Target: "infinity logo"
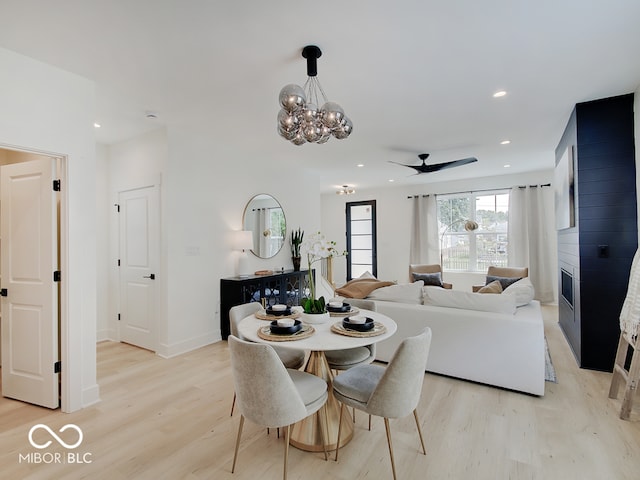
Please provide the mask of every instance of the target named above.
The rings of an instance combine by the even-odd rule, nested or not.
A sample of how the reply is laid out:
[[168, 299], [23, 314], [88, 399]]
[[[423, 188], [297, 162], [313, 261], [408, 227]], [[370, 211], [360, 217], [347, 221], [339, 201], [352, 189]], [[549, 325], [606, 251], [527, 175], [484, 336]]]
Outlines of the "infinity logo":
[[76, 443], [71, 445], [66, 443], [53, 431], [46, 425], [42, 424], [36, 424], [30, 430], [28, 436], [30, 444], [35, 448], [40, 449], [46, 448], [53, 442], [50, 440], [43, 444], [37, 444], [33, 439], [33, 433], [38, 429], [45, 429], [62, 447], [69, 449], [73, 449], [77, 447], [82, 443], [83, 437], [83, 432], [79, 427], [73, 424], [68, 424], [62, 427], [59, 431], [61, 433], [70, 428], [76, 430], [79, 437]]

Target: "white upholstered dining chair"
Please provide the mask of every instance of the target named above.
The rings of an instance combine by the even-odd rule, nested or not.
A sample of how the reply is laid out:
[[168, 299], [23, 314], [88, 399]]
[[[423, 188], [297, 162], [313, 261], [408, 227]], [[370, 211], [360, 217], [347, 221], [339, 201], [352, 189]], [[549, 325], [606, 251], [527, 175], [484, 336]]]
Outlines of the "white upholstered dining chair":
[[[230, 331], [232, 335], [238, 338], [242, 338], [238, 331], [238, 326], [241, 320], [250, 315], [254, 314], [262, 309], [260, 303], [256, 302], [251, 302], [232, 307], [229, 312], [230, 326]], [[285, 368], [298, 369], [304, 364], [305, 356], [305, 352], [302, 350], [279, 347], [273, 347]], [[231, 416], [233, 416], [236, 398], [235, 392], [231, 409]]]
[[[284, 427], [285, 434], [284, 447], [284, 461], [283, 480], [287, 479], [288, 451], [291, 425], [317, 412], [325, 403], [328, 397], [326, 382], [317, 376], [296, 370], [285, 368], [271, 345], [248, 342], [231, 335], [228, 339], [231, 358], [231, 369], [240, 415], [240, 420], [235, 447], [232, 471], [234, 473], [245, 418], [259, 425], [275, 428]], [[326, 442], [323, 438], [325, 461], [327, 457]]]
[[[337, 444], [339, 446], [344, 406], [350, 406], [369, 414], [383, 417], [385, 425], [393, 475], [394, 480], [397, 478], [389, 423], [389, 418], [402, 418], [413, 412], [423, 452], [426, 456], [426, 451], [417, 412], [417, 406], [420, 399], [431, 340], [431, 330], [427, 328], [418, 335], [403, 340], [386, 368], [378, 365], [364, 365], [353, 368], [336, 377], [333, 382], [333, 391], [335, 398], [341, 402], [340, 419]], [[339, 448], [337, 446], [335, 460], [337, 461]]]

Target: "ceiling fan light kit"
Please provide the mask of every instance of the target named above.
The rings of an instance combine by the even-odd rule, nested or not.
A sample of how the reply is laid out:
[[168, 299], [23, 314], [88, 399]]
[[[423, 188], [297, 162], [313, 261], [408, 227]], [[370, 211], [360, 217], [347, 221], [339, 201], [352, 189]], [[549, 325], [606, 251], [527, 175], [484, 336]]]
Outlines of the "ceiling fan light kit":
[[326, 95], [317, 78], [317, 60], [322, 54], [320, 48], [314, 45], [308, 45], [303, 48], [302, 55], [307, 61], [307, 73], [308, 77], [303, 87], [296, 84], [288, 84], [281, 89], [279, 96], [280, 110], [277, 117], [277, 128], [279, 135], [297, 145], [302, 145], [306, 143], [324, 144], [333, 136], [338, 139], [348, 138], [353, 129], [353, 124], [339, 104], [328, 101]]
[[341, 195], [348, 195], [355, 194], [356, 192], [354, 188], [350, 187], [347, 185], [343, 185], [342, 188], [336, 191], [336, 194]]
[[470, 157], [462, 159], [446, 162], [434, 164], [426, 164], [426, 160], [430, 154], [426, 153], [421, 153], [417, 155], [422, 161], [422, 165], [408, 165], [392, 161], [389, 163], [392, 163], [411, 168], [416, 170], [416, 174], [420, 174], [431, 173], [450, 168], [456, 167], [473, 163], [479, 161], [474, 157]]

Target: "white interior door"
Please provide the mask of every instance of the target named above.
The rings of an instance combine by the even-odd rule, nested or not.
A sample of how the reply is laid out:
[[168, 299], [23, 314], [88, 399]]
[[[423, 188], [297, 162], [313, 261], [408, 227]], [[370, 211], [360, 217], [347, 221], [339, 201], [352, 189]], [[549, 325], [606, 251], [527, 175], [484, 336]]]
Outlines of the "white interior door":
[[2, 383], [2, 391], [4, 396], [51, 408], [59, 407], [59, 375], [54, 366], [59, 359], [58, 336], [58, 297], [59, 283], [54, 282], [53, 276], [58, 267], [57, 200], [52, 184], [55, 172], [55, 158], [13, 164], [0, 167], [0, 179], [1, 291]]
[[157, 349], [157, 323], [156, 319], [157, 269], [159, 262], [159, 195], [157, 185], [119, 192], [120, 254], [120, 337], [121, 341], [154, 351]]

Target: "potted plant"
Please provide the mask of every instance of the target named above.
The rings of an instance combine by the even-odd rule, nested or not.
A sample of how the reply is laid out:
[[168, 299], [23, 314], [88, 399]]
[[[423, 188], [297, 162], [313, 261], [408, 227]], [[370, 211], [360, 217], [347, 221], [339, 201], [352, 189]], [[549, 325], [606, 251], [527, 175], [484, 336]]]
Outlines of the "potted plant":
[[309, 272], [309, 296], [302, 299], [301, 305], [303, 308], [303, 319], [308, 323], [321, 323], [329, 320], [329, 314], [326, 310], [325, 305], [325, 300], [323, 296], [317, 298], [316, 291], [316, 283], [311, 268], [313, 263], [317, 262], [325, 258], [346, 255], [346, 252], [340, 252], [335, 248], [336, 242], [327, 240], [319, 231], [301, 245], [301, 252], [306, 253]]
[[299, 228], [296, 230], [292, 230], [290, 239], [292, 259], [294, 271], [300, 271], [301, 254], [300, 249], [303, 242], [304, 235], [304, 231]]

